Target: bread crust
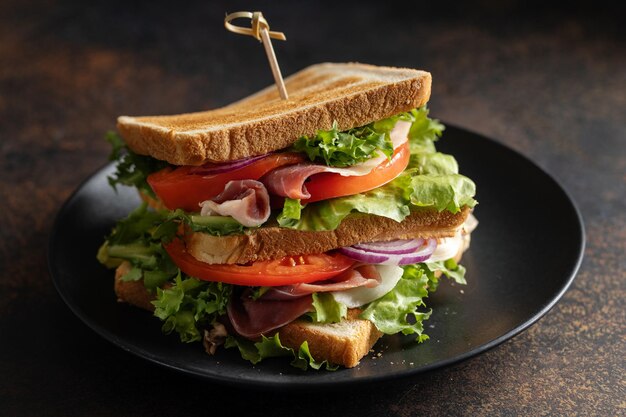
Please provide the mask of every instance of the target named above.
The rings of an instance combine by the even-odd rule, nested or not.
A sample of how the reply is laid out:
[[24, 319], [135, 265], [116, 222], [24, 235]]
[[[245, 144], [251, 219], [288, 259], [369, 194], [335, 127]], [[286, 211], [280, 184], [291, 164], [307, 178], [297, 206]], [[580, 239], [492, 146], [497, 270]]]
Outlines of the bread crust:
[[330, 324], [318, 324], [307, 322], [303, 320], [297, 320], [279, 329], [279, 336], [282, 344], [297, 351], [302, 343], [307, 341], [311, 355], [317, 360], [326, 360], [333, 364], [340, 364], [347, 368], [356, 367], [360, 361], [370, 350], [383, 334], [370, 321], [358, 318], [361, 313], [360, 309], [349, 309], [347, 318], [338, 323]]
[[130, 262], [125, 261], [115, 270], [114, 289], [118, 302], [125, 302], [149, 311], [154, 311], [154, 307], [150, 302], [156, 298], [154, 294], [147, 290], [143, 284], [143, 280], [135, 281], [123, 281], [122, 278], [131, 268]]
[[340, 247], [349, 246], [359, 243], [412, 238], [440, 238], [453, 236], [458, 228], [463, 224], [470, 212], [470, 208], [466, 207], [457, 213], [424, 209], [413, 212], [401, 223], [385, 217], [359, 214], [351, 215], [344, 219], [336, 230], [316, 232], [300, 231], [276, 226], [263, 227], [244, 234], [216, 237], [201, 232], [185, 234], [186, 251], [199, 260], [208, 263], [217, 263], [242, 264], [253, 261], [277, 259], [288, 256], [323, 253]]
[[275, 87], [271, 86], [251, 96], [225, 107], [208, 111], [169, 116], [119, 117], [117, 127], [130, 149], [137, 153], [148, 155], [175, 165], [200, 165], [208, 161], [224, 162], [267, 153], [288, 147], [300, 136], [314, 134], [318, 129], [328, 130], [336, 120], [341, 131], [360, 126], [425, 105], [430, 96], [432, 78], [428, 72], [404, 68], [381, 67], [356, 63], [325, 63], [311, 66], [287, 78], [285, 82], [290, 98], [286, 101], [280, 99]]

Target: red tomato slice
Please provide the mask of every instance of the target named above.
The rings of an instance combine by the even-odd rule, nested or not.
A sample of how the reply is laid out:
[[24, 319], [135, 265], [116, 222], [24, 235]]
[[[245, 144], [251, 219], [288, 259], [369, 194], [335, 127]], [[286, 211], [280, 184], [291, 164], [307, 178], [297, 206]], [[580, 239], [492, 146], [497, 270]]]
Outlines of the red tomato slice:
[[285, 257], [278, 260], [253, 262], [247, 265], [210, 264], [200, 261], [187, 252], [184, 243], [179, 239], [175, 239], [164, 247], [174, 262], [182, 271], [191, 276], [202, 280], [222, 282], [230, 284], [248, 286], [277, 286], [312, 282], [325, 280], [337, 275], [351, 267], [356, 262], [338, 253], [326, 254], [317, 254]]
[[234, 180], [252, 179], [257, 180], [270, 171], [280, 166], [294, 164], [306, 160], [303, 155], [295, 153], [271, 154], [244, 167], [230, 171], [207, 175], [202, 174], [201, 167], [185, 166], [174, 168], [166, 168], [148, 176], [147, 181], [157, 195], [167, 208], [171, 210], [181, 208], [192, 213], [199, 211], [199, 203], [214, 197], [222, 192], [229, 181]]
[[306, 182], [306, 187], [311, 196], [308, 200], [302, 200], [303, 203], [307, 203], [338, 197], [357, 194], [371, 190], [381, 186], [389, 182], [394, 179], [405, 170], [409, 162], [410, 154], [409, 143], [407, 142], [394, 150], [391, 160], [386, 160], [368, 174], [361, 176], [344, 176], [334, 173], [322, 173], [311, 176], [309, 182]]

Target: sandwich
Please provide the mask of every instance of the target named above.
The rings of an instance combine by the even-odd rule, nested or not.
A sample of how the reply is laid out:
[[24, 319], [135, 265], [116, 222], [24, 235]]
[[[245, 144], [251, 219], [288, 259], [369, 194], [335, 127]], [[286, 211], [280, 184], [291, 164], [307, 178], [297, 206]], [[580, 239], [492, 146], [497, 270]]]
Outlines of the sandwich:
[[170, 116], [118, 117], [118, 133], [107, 134], [118, 167], [109, 180], [112, 186], [136, 186], [143, 203], [115, 225], [98, 252], [99, 262], [115, 270], [114, 287], [117, 300], [151, 311], [162, 323], [162, 332], [177, 334], [182, 342], [202, 342], [207, 353], [219, 355], [220, 349], [238, 349], [243, 358], [255, 363], [272, 356], [288, 356], [295, 367], [334, 369], [339, 366], [354, 368], [382, 336], [401, 333], [423, 343], [427, 338], [423, 323], [431, 315], [425, 304], [429, 293], [436, 290], [442, 275], [463, 285], [465, 269], [458, 263], [476, 223], [471, 213], [476, 203], [474, 182], [460, 174], [454, 156], [436, 152], [435, 145], [445, 126], [428, 116], [427, 102], [431, 91], [431, 75], [424, 71], [350, 63], [327, 63], [310, 66], [284, 80], [291, 98], [282, 101], [272, 86], [230, 105], [214, 110]]

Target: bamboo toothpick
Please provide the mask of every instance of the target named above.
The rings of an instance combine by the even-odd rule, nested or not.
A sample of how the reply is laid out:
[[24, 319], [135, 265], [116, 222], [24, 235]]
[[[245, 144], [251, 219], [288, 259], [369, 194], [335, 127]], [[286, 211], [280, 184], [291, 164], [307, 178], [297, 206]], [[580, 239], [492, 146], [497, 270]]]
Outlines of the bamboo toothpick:
[[[269, 30], [269, 24], [263, 16], [261, 12], [251, 12], [244, 11], [228, 14], [225, 19], [224, 24], [226, 29], [234, 33], [251, 36], [257, 39], [263, 44], [281, 99], [288, 100], [288, 95], [271, 41], [271, 38], [282, 40], [286, 40], [285, 35], [281, 32], [274, 32]], [[251, 28], [246, 28], [234, 25], [230, 22], [239, 18], [247, 18], [251, 19]]]

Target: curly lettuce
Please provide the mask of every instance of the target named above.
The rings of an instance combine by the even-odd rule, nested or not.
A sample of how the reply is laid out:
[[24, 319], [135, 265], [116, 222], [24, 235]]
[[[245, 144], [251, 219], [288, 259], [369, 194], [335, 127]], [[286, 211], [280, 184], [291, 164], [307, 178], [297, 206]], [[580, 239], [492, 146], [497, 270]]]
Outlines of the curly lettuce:
[[335, 121], [331, 130], [323, 131], [318, 131], [314, 137], [302, 136], [293, 144], [293, 150], [305, 153], [311, 160], [334, 167], [348, 167], [378, 156], [380, 151], [389, 158], [393, 152], [393, 145], [386, 132], [378, 132], [369, 126], [357, 129], [351, 129], [345, 132], [340, 132]]
[[133, 186], [148, 195], [154, 198], [157, 196], [147, 182], [148, 175], [169, 166], [167, 162], [158, 160], [149, 156], [136, 154], [126, 147], [122, 138], [114, 132], [110, 131], [105, 136], [105, 140], [111, 144], [112, 150], [108, 160], [116, 161], [116, 170], [113, 176], [108, 177], [109, 184], [115, 189], [117, 185]]
[[155, 307], [154, 315], [163, 321], [162, 331], [167, 334], [174, 332], [178, 333], [181, 341], [188, 343], [202, 340], [202, 330], [216, 321], [218, 317], [226, 314], [226, 306], [232, 292], [232, 285], [216, 282], [208, 282], [189, 277], [184, 277], [179, 271], [173, 284], [165, 289], [157, 288], [156, 300], [151, 302]]
[[145, 287], [153, 290], [174, 277], [178, 273], [178, 269], [171, 260], [161, 243], [170, 240], [176, 231], [176, 227], [163, 222], [163, 213], [149, 211], [145, 202], [125, 218], [119, 221], [98, 251], [97, 258], [104, 265], [111, 268], [119, 266], [123, 261], [128, 261], [132, 267], [121, 279], [125, 281], [137, 281], [143, 278]]
[[326, 361], [319, 362], [314, 359], [309, 350], [308, 344], [305, 340], [297, 351], [281, 344], [278, 332], [271, 337], [261, 336], [261, 340], [257, 342], [252, 341], [238, 337], [229, 336], [224, 344], [225, 348], [237, 348], [243, 358], [249, 361], [254, 365], [265, 359], [273, 357], [281, 357], [283, 356], [292, 357], [291, 365], [297, 368], [304, 370], [310, 368], [318, 370], [323, 367], [327, 370], [335, 370], [339, 367]]
[[442, 262], [423, 263], [405, 266], [403, 275], [394, 288], [382, 297], [370, 303], [359, 317], [371, 321], [381, 333], [390, 334], [402, 333], [406, 335], [416, 334], [416, 341], [423, 342], [429, 338], [424, 332], [423, 322], [431, 316], [431, 310], [425, 310], [426, 306], [425, 301], [429, 293], [435, 292], [439, 284], [438, 271], [459, 283], [465, 284], [464, 276], [465, 270], [462, 266], [456, 264], [453, 260]]
[[333, 127], [329, 130], [318, 130], [314, 136], [302, 136], [293, 145], [293, 150], [304, 153], [313, 161], [335, 167], [346, 167], [358, 164], [379, 156], [379, 152], [390, 158], [394, 151], [390, 136], [391, 131], [398, 120], [414, 121], [415, 115], [411, 112], [399, 114], [361, 127], [354, 128], [344, 131], [339, 130], [337, 122], [333, 122]]

